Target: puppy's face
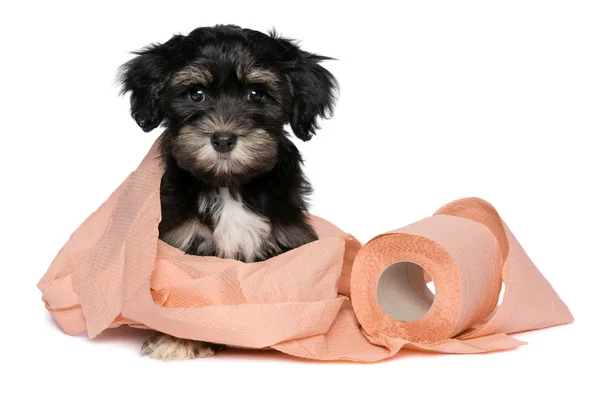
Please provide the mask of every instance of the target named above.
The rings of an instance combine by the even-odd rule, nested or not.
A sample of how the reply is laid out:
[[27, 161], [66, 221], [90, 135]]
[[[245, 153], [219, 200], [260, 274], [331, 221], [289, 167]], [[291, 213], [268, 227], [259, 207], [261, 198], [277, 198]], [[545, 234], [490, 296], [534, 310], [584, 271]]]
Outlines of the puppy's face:
[[172, 154], [179, 166], [206, 180], [244, 180], [273, 168], [277, 159], [278, 137], [283, 134], [283, 126], [288, 120], [292, 102], [291, 91], [285, 74], [275, 66], [264, 66], [258, 49], [248, 49], [244, 46], [228, 51], [221, 50], [201, 55], [174, 73], [165, 92], [164, 105], [170, 121]]
[[219, 26], [211, 28], [200, 28], [185, 36], [176, 36], [166, 43], [153, 46], [142, 51], [122, 69], [123, 91], [131, 91], [132, 115], [144, 130], [149, 131], [162, 124], [167, 127], [163, 140], [163, 149], [170, 154], [179, 166], [201, 180], [222, 186], [246, 181], [273, 168], [277, 161], [279, 144], [285, 136], [284, 126], [289, 123], [294, 133], [303, 140], [309, 140], [318, 127], [316, 119], [332, 111], [336, 86], [334, 77], [318, 63], [328, 58], [304, 52], [289, 40], [233, 26]]

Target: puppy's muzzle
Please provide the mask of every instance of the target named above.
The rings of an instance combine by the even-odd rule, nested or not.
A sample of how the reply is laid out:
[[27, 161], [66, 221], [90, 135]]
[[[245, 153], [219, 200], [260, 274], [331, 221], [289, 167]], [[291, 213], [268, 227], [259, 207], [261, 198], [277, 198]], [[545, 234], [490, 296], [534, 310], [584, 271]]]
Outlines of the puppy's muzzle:
[[221, 153], [226, 153], [231, 152], [234, 148], [237, 142], [237, 135], [230, 133], [219, 133], [212, 134], [212, 138], [211, 142], [215, 150]]

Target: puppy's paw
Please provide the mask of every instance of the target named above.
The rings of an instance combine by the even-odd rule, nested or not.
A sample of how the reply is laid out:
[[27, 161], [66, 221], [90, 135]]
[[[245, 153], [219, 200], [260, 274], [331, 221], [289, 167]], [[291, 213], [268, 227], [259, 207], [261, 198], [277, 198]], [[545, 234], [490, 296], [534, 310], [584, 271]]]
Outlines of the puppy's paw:
[[188, 359], [209, 357], [214, 355], [216, 351], [222, 350], [223, 346], [220, 346], [198, 341], [178, 338], [159, 332], [155, 332], [146, 340], [142, 346], [142, 355], [147, 355], [154, 359], [166, 361], [175, 361]]

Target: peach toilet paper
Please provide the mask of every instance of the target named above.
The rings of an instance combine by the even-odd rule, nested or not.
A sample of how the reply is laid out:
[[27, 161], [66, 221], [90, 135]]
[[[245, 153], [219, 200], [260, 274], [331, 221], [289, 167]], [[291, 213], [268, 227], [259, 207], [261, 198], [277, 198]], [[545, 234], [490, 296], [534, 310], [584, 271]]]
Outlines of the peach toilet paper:
[[[246, 263], [219, 258], [189, 256], [157, 239], [160, 219], [160, 182], [163, 171], [156, 142], [142, 162], [98, 209], [83, 222], [59, 252], [38, 284], [45, 306], [65, 333], [73, 335], [84, 332], [91, 338], [110, 328], [125, 324], [139, 328], [158, 330], [179, 337], [226, 344], [234, 347], [273, 349], [299, 357], [321, 360], [377, 361], [393, 356], [402, 348], [443, 353], [477, 353], [514, 348], [523, 344], [508, 334], [570, 323], [573, 319], [570, 311], [530, 259], [493, 207], [481, 199], [473, 198], [458, 200], [443, 207], [432, 216], [400, 229], [377, 236], [364, 245], [326, 220], [311, 215], [319, 240], [262, 262]], [[503, 282], [506, 290], [501, 305], [496, 307]], [[425, 285], [430, 278], [435, 284], [435, 296]]]

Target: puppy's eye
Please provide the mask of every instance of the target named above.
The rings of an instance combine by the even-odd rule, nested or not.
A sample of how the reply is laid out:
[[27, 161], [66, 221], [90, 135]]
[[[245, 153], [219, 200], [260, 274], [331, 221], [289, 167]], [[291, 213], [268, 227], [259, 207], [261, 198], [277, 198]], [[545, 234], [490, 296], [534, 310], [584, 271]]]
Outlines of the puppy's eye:
[[261, 89], [255, 88], [251, 90], [250, 90], [247, 97], [249, 101], [260, 101], [264, 99], [264, 93]]
[[189, 91], [189, 97], [192, 101], [197, 102], [201, 102], [205, 100], [205, 96], [204, 91], [200, 88], [194, 88]]

